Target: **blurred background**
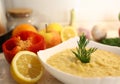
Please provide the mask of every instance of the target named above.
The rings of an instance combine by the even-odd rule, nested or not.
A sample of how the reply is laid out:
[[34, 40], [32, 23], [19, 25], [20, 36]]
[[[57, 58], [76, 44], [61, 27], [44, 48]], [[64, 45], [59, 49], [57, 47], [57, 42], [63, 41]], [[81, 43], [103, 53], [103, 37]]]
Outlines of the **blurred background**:
[[[13, 31], [7, 32], [12, 28], [14, 28], [10, 26], [23, 21], [18, 18], [16, 21], [16, 17], [11, 17], [8, 13], [10, 14], [9, 10], [16, 8], [27, 8], [32, 10], [33, 15], [32, 16], [32, 17], [26, 19], [29, 20], [33, 22], [33, 24], [36, 24], [37, 22], [37, 28], [42, 29], [40, 28], [45, 28], [45, 24], [49, 24], [50, 23], [55, 22], [59, 23], [63, 25], [69, 25], [71, 11], [73, 8], [75, 12], [74, 12], [76, 28], [81, 28], [89, 30], [90, 30], [96, 25], [101, 25], [97, 28], [104, 28], [109, 31], [107, 31], [107, 36], [112, 37], [120, 37], [120, 23], [119, 19], [120, 7], [120, 0], [0, 0], [0, 52], [2, 52], [2, 45], [10, 36], [12, 32]], [[11, 81], [7, 81], [6, 82], [7, 78], [6, 77], [4, 82], [1, 83], [8, 82], [7, 84], [11, 83], [12, 82], [11, 79], [8, 79], [9, 80]], [[11, 12], [14, 14], [16, 14], [15, 10]], [[30, 15], [31, 11], [27, 11], [28, 15], [29, 13]], [[3, 64], [1, 61], [1, 65], [3, 68]], [[18, 14], [18, 16], [21, 17], [21, 15]], [[119, 36], [118, 33], [118, 28], [119, 30]], [[104, 25], [103, 27], [100, 26], [102, 25]], [[8, 70], [10, 69], [6, 69], [4, 70]], [[102, 30], [100, 33], [103, 32]], [[5, 64], [4, 68], [6, 66]], [[23, 15], [22, 18], [23, 20]], [[1, 68], [0, 70], [2, 70]], [[12, 77], [8, 77], [10, 78]], [[91, 31], [90, 32], [91, 34]]]
[[0, 0], [3, 2], [4, 6], [5, 12], [11, 8], [30, 8], [34, 10], [39, 18], [39, 25], [40, 27], [44, 26], [45, 23], [56, 22], [58, 22], [64, 24], [68, 24], [70, 19], [70, 10], [73, 9], [75, 10], [76, 18], [76, 22], [78, 26], [82, 26], [88, 29], [91, 29], [94, 24], [103, 24], [107, 26], [106, 28], [111, 29], [115, 29], [119, 27], [119, 24], [118, 15], [120, 11], [120, 4], [119, 6], [120, 1], [118, 0]]

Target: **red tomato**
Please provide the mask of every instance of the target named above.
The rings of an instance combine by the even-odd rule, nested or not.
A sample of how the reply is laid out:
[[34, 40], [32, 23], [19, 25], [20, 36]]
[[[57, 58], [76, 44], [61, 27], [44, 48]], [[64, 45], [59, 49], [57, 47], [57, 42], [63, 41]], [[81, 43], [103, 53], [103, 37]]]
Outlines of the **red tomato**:
[[42, 50], [46, 48], [45, 42], [43, 37], [39, 34], [29, 31], [23, 31], [21, 32], [17, 35], [9, 39], [5, 42], [4, 42], [2, 46], [3, 52], [7, 61], [8, 61], [10, 64], [12, 60], [16, 53], [23, 50], [27, 50], [37, 53], [38, 50]]

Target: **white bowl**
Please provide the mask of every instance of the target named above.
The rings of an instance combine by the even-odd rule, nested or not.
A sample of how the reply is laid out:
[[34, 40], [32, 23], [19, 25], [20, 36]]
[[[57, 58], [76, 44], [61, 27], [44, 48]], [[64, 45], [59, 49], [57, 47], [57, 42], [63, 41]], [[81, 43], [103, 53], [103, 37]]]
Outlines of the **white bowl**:
[[[45, 50], [41, 50], [37, 53], [39, 57], [40, 60], [45, 68], [48, 72], [59, 80], [66, 84], [120, 84], [120, 77], [111, 77], [99, 78], [101, 77], [95, 78], [83, 78], [79, 76], [75, 76], [61, 71], [57, 69], [46, 63], [47, 59], [54, 54], [68, 48], [73, 48], [77, 46], [77, 42], [79, 38], [80, 37], [77, 37], [73, 38], [56, 46]], [[119, 47], [115, 47], [102, 44], [92, 41], [90, 41], [88, 45], [88, 47], [94, 47], [105, 50], [115, 53], [120, 54], [120, 49]]]

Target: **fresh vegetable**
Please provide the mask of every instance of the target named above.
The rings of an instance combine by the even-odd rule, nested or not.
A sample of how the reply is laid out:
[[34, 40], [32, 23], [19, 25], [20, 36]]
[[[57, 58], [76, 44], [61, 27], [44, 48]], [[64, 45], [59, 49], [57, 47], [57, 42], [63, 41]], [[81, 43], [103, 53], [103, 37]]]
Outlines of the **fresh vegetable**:
[[89, 42], [89, 39], [88, 41], [83, 33], [79, 38], [79, 41], [76, 43], [78, 43], [78, 47], [76, 48], [77, 50], [77, 52], [72, 51], [79, 60], [83, 63], [89, 63], [90, 62], [90, 58], [91, 54], [97, 50], [97, 48], [89, 48], [87, 51], [86, 46]]
[[107, 34], [106, 30], [105, 29], [102, 25], [96, 25], [92, 28], [91, 32], [92, 36], [95, 41], [99, 41], [105, 38], [106, 38]]
[[71, 14], [69, 25], [65, 25], [61, 32], [61, 38], [62, 42], [66, 41], [67, 40], [76, 36], [77, 36], [77, 33], [75, 29], [76, 29], [75, 20], [75, 10], [73, 8], [70, 12], [70, 16]]
[[119, 22], [120, 20], [120, 14], [119, 12], [118, 16]]
[[38, 50], [42, 50], [45, 49], [45, 45], [44, 38], [40, 35], [31, 31], [24, 31], [20, 32], [20, 33], [13, 37], [12, 37], [3, 43], [2, 48], [6, 59], [10, 64], [12, 60], [12, 59], [17, 52], [24, 50], [28, 50], [36, 53]]
[[120, 29], [119, 27], [118, 32], [119, 38], [120, 36]]
[[117, 38], [106, 38], [100, 41], [100, 43], [109, 45], [113, 46], [117, 46], [120, 47], [120, 38], [116, 37]]
[[10, 38], [11, 38], [12, 34], [12, 30], [9, 31], [1, 36], [0, 37], [0, 52], [3, 52], [2, 48], [2, 44], [7, 40]]
[[90, 34], [89, 30], [88, 30], [84, 28], [80, 27], [81, 28], [78, 28], [77, 32], [78, 30], [78, 36], [82, 35], [84, 32], [84, 34], [86, 37], [86, 38], [90, 39]]

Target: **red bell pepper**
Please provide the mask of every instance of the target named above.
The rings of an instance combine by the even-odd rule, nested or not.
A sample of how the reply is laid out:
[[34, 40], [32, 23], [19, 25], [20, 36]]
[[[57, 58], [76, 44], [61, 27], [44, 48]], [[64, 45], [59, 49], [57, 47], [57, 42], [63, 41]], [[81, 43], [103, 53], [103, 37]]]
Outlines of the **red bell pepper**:
[[6, 60], [7, 60], [10, 64], [12, 60], [16, 53], [23, 50], [28, 50], [36, 53], [38, 50], [42, 50], [46, 48], [45, 42], [43, 37], [39, 34], [29, 31], [23, 31], [21, 32], [17, 35], [12, 37], [3, 43], [2, 47], [4, 55], [5, 55]]

